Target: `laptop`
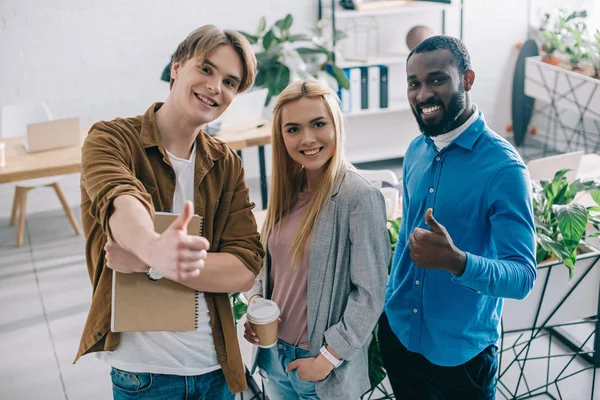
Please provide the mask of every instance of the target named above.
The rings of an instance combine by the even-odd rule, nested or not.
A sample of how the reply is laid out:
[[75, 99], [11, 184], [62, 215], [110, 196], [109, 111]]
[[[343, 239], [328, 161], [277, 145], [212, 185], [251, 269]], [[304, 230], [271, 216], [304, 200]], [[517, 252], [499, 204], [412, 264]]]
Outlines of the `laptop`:
[[220, 129], [228, 131], [243, 131], [255, 128], [263, 123], [263, 119], [262, 114], [269, 89], [264, 88], [240, 94], [236, 96], [230, 105], [218, 120], [220, 121]]
[[81, 147], [81, 130], [79, 117], [60, 119], [30, 124], [27, 125], [27, 139], [24, 147], [28, 153], [33, 153], [67, 147], [77, 146]]
[[557, 172], [563, 169], [570, 169], [566, 176], [568, 182], [573, 182], [577, 177], [584, 151], [573, 152], [532, 160], [527, 165], [531, 179], [538, 180], [552, 180]]

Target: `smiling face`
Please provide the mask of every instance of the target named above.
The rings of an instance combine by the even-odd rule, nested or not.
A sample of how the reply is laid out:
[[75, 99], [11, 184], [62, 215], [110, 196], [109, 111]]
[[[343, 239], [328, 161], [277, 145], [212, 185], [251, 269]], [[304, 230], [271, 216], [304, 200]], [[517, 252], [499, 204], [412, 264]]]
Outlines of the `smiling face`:
[[281, 122], [283, 142], [289, 155], [294, 161], [303, 166], [307, 172], [318, 173], [324, 171], [336, 148], [335, 129], [333, 121], [322, 97], [309, 98], [305, 97], [289, 103], [282, 107], [281, 114]]
[[466, 93], [470, 88], [470, 83], [466, 90], [463, 78], [455, 64], [454, 56], [449, 50], [441, 49], [427, 52], [413, 54], [409, 59], [407, 64], [408, 98], [413, 113], [423, 134], [427, 136], [436, 136], [454, 129], [457, 121], [466, 108], [467, 104], [467, 97]]
[[174, 62], [171, 75], [174, 80], [170, 95], [173, 99], [177, 108], [190, 119], [190, 123], [197, 126], [213, 121], [221, 115], [231, 103], [237, 93], [242, 79], [243, 69], [241, 58], [230, 45], [222, 45], [215, 48], [205, 59], [199, 58], [189, 59], [182, 63]]

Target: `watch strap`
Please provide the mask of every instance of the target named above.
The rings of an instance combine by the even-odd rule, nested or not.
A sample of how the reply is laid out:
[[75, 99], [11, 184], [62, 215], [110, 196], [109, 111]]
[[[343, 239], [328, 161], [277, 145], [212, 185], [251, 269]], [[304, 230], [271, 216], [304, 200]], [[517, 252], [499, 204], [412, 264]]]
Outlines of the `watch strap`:
[[320, 348], [320, 352], [334, 367], [335, 368], [339, 367], [343, 362], [343, 360], [338, 359], [332, 354], [328, 351], [326, 346], [325, 345]]

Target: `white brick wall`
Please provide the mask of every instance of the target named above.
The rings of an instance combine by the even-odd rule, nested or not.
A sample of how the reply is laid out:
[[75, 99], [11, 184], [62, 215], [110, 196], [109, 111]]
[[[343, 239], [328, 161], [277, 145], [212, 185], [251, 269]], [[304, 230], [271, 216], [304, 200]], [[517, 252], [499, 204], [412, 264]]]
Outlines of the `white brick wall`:
[[[317, 17], [317, 0], [223, 0], [217, 1], [195, 0], [0, 0], [0, 106], [28, 101], [45, 100], [56, 117], [80, 116], [83, 124], [90, 124], [98, 120], [142, 113], [153, 102], [165, 99], [169, 84], [160, 81], [160, 74], [179, 41], [195, 28], [208, 22], [227, 28], [253, 30], [260, 16], [265, 14], [270, 22], [290, 12], [294, 15], [296, 31], [304, 31], [313, 27]], [[484, 112], [489, 124], [501, 134], [509, 121], [510, 93], [515, 43], [526, 38], [528, 3], [522, 0], [465, 0], [465, 41], [470, 51], [477, 76], [472, 97]], [[415, 128], [412, 115], [408, 111], [402, 116], [352, 120], [354, 134], [363, 136], [372, 132], [382, 132], [385, 127], [401, 126], [410, 134], [405, 140], [388, 132], [384, 138], [392, 145], [407, 141]], [[30, 212], [59, 207], [53, 196], [43, 196], [38, 200], [31, 199], [28, 206]], [[0, 184], [0, 217], [8, 214], [12, 197], [12, 186]], [[79, 202], [77, 176], [69, 176], [64, 181], [66, 194], [72, 205]], [[246, 156], [248, 176], [257, 176], [257, 167], [254, 150]], [[447, 25], [448, 33], [457, 35], [456, 14], [450, 14]], [[349, 140], [349, 151], [356, 151], [362, 140]], [[414, 15], [404, 23], [412, 25], [419, 21]], [[398, 40], [403, 41], [404, 26], [399, 28]], [[550, 0], [534, 0], [536, 4], [550, 4]]]

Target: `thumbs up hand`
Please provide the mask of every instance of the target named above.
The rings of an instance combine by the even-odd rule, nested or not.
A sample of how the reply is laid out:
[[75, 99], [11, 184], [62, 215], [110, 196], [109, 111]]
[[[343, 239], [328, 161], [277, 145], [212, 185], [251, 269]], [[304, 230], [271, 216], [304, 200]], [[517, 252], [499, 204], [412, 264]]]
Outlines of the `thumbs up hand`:
[[409, 248], [411, 258], [416, 266], [429, 269], [442, 269], [459, 276], [463, 274], [466, 264], [466, 255], [455, 246], [445, 227], [436, 220], [433, 215], [433, 211], [430, 207], [426, 212], [425, 217], [425, 223], [429, 226], [430, 230], [426, 230], [421, 228], [415, 228], [413, 232], [409, 237]]
[[193, 206], [191, 202], [187, 201], [184, 206], [183, 212], [178, 217], [164, 232], [149, 243], [146, 249], [147, 259], [147, 264], [158, 270], [165, 278], [175, 281], [180, 281], [198, 276], [204, 265], [209, 247], [209, 244], [206, 238], [187, 234], [187, 226], [193, 215]]

